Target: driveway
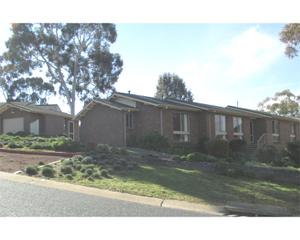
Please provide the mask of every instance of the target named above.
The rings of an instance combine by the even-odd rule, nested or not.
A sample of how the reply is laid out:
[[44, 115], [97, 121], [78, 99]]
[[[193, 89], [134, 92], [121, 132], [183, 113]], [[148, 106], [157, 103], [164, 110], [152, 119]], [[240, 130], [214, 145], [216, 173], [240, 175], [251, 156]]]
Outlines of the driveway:
[[40, 216], [47, 217], [70, 217], [115, 216], [210, 216], [209, 214], [168, 208], [164, 208], [120, 200], [96, 196], [47, 187], [37, 186], [33, 184], [18, 182], [0, 178], [0, 217], [8, 216], [12, 217], [16, 216], [29, 217], [36, 217]]

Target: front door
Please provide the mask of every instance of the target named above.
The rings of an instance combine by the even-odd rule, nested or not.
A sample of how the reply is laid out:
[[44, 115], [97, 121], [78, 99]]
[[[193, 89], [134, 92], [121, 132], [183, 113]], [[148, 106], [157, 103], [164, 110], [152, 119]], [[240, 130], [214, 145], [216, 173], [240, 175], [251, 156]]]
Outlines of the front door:
[[253, 143], [255, 142], [254, 137], [254, 121], [252, 120], [250, 120], [250, 142]]

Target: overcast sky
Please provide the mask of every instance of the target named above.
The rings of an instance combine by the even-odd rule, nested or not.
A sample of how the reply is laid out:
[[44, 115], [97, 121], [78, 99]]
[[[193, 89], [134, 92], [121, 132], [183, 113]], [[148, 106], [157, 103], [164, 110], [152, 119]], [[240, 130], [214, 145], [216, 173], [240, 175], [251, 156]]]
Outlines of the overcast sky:
[[[256, 108], [258, 103], [266, 97], [284, 89], [289, 89], [295, 93], [300, 94], [300, 58], [290, 59], [284, 55], [284, 46], [279, 40], [279, 33], [284, 25], [280, 24], [136, 24], [127, 24], [117, 24], [118, 37], [116, 43], [111, 47], [111, 51], [120, 54], [124, 62], [123, 70], [115, 87], [119, 91], [126, 92], [130, 89], [131, 93], [154, 96], [159, 75], [165, 72], [175, 73], [181, 77], [194, 95], [195, 101], [223, 106], [236, 104], [238, 100], [240, 107]], [[5, 50], [5, 42], [10, 35], [9, 24], [0, 22], [0, 53]], [[49, 98], [49, 103], [58, 103], [64, 111], [69, 111], [68, 106], [59, 97]], [[77, 112], [81, 109], [82, 105], [78, 103], [76, 107]], [[1, 95], [0, 100], [4, 101]]]

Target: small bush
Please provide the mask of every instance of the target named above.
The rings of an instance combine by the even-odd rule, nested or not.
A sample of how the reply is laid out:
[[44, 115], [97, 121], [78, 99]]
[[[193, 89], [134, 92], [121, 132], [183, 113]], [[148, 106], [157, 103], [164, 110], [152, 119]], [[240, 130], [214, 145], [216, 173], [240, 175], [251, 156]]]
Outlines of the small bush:
[[62, 166], [61, 168], [61, 172], [64, 174], [72, 174], [73, 172], [73, 171], [72, 167], [68, 166]]
[[67, 174], [66, 173], [65, 178], [69, 180], [73, 180], [73, 176], [71, 174]]
[[159, 151], [166, 150], [169, 146], [169, 144], [167, 138], [157, 133], [153, 133], [147, 135], [140, 140], [140, 147], [151, 150]]
[[74, 164], [73, 159], [72, 159], [66, 158], [68, 159], [64, 159], [62, 163], [63, 163], [63, 165], [69, 166], [73, 166]]
[[189, 161], [198, 162], [212, 162], [216, 161], [216, 158], [212, 156], [197, 152], [193, 152], [195, 153], [191, 153], [185, 156], [185, 160]]
[[38, 171], [36, 167], [32, 166], [28, 166], [27, 168], [26, 166], [25, 173], [30, 176], [37, 175], [38, 173]]
[[88, 157], [84, 157], [81, 162], [83, 163], [81, 164], [89, 164], [94, 163], [94, 159], [90, 156], [86, 156]]
[[91, 176], [90, 175], [87, 179], [90, 181], [94, 181], [94, 178]]
[[110, 177], [108, 171], [106, 170], [102, 170], [101, 172], [101, 176], [107, 178], [109, 178]]
[[86, 169], [84, 173], [86, 174], [84, 175], [91, 176], [92, 175], [94, 171], [92, 170], [94, 169], [89, 168], [87, 169]]
[[9, 142], [7, 146], [9, 148], [13, 148], [11, 149], [17, 148], [21, 148], [23, 147], [13, 142]]
[[208, 153], [207, 144], [208, 146], [209, 138], [207, 137], [201, 137], [198, 142], [198, 151], [202, 153]]
[[42, 175], [49, 178], [53, 178], [55, 173], [55, 171], [52, 167], [48, 166], [46, 166], [42, 168]]
[[104, 144], [98, 144], [96, 147], [96, 151], [100, 153], [110, 153], [110, 149], [111, 150], [109, 146], [110, 145]]
[[101, 179], [102, 178], [100, 173], [97, 172], [95, 173], [91, 176], [95, 179]]
[[300, 141], [296, 141], [298, 142], [291, 142], [287, 143], [285, 150], [286, 154], [285, 155], [289, 157], [292, 162], [293, 162], [295, 166], [300, 167]]
[[246, 146], [247, 146], [245, 141], [240, 139], [233, 139], [235, 140], [231, 140], [229, 143], [229, 147], [232, 152], [245, 152], [246, 150]]
[[257, 150], [257, 158], [259, 162], [261, 162], [271, 164], [278, 161], [280, 157], [280, 155], [278, 151], [275, 146], [269, 145], [267, 145]]
[[41, 166], [44, 165], [45, 165], [44, 162], [41, 161], [37, 164]]
[[207, 146], [208, 146], [208, 150], [209, 154], [214, 156], [217, 157], [224, 158], [228, 157], [229, 153], [229, 146], [228, 141], [221, 139], [216, 138], [216, 139], [210, 141]]

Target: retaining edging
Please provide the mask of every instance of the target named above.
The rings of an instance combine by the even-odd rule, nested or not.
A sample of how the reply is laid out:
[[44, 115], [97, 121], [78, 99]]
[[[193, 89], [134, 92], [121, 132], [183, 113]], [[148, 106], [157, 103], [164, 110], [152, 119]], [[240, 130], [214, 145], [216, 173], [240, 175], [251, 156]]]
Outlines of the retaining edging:
[[39, 151], [31, 151], [16, 149], [12, 149], [0, 148], [0, 152], [12, 153], [19, 154], [25, 154], [38, 155], [55, 156], [69, 157], [73, 157], [75, 155], [79, 155], [83, 153], [79, 152], [61, 152]]

